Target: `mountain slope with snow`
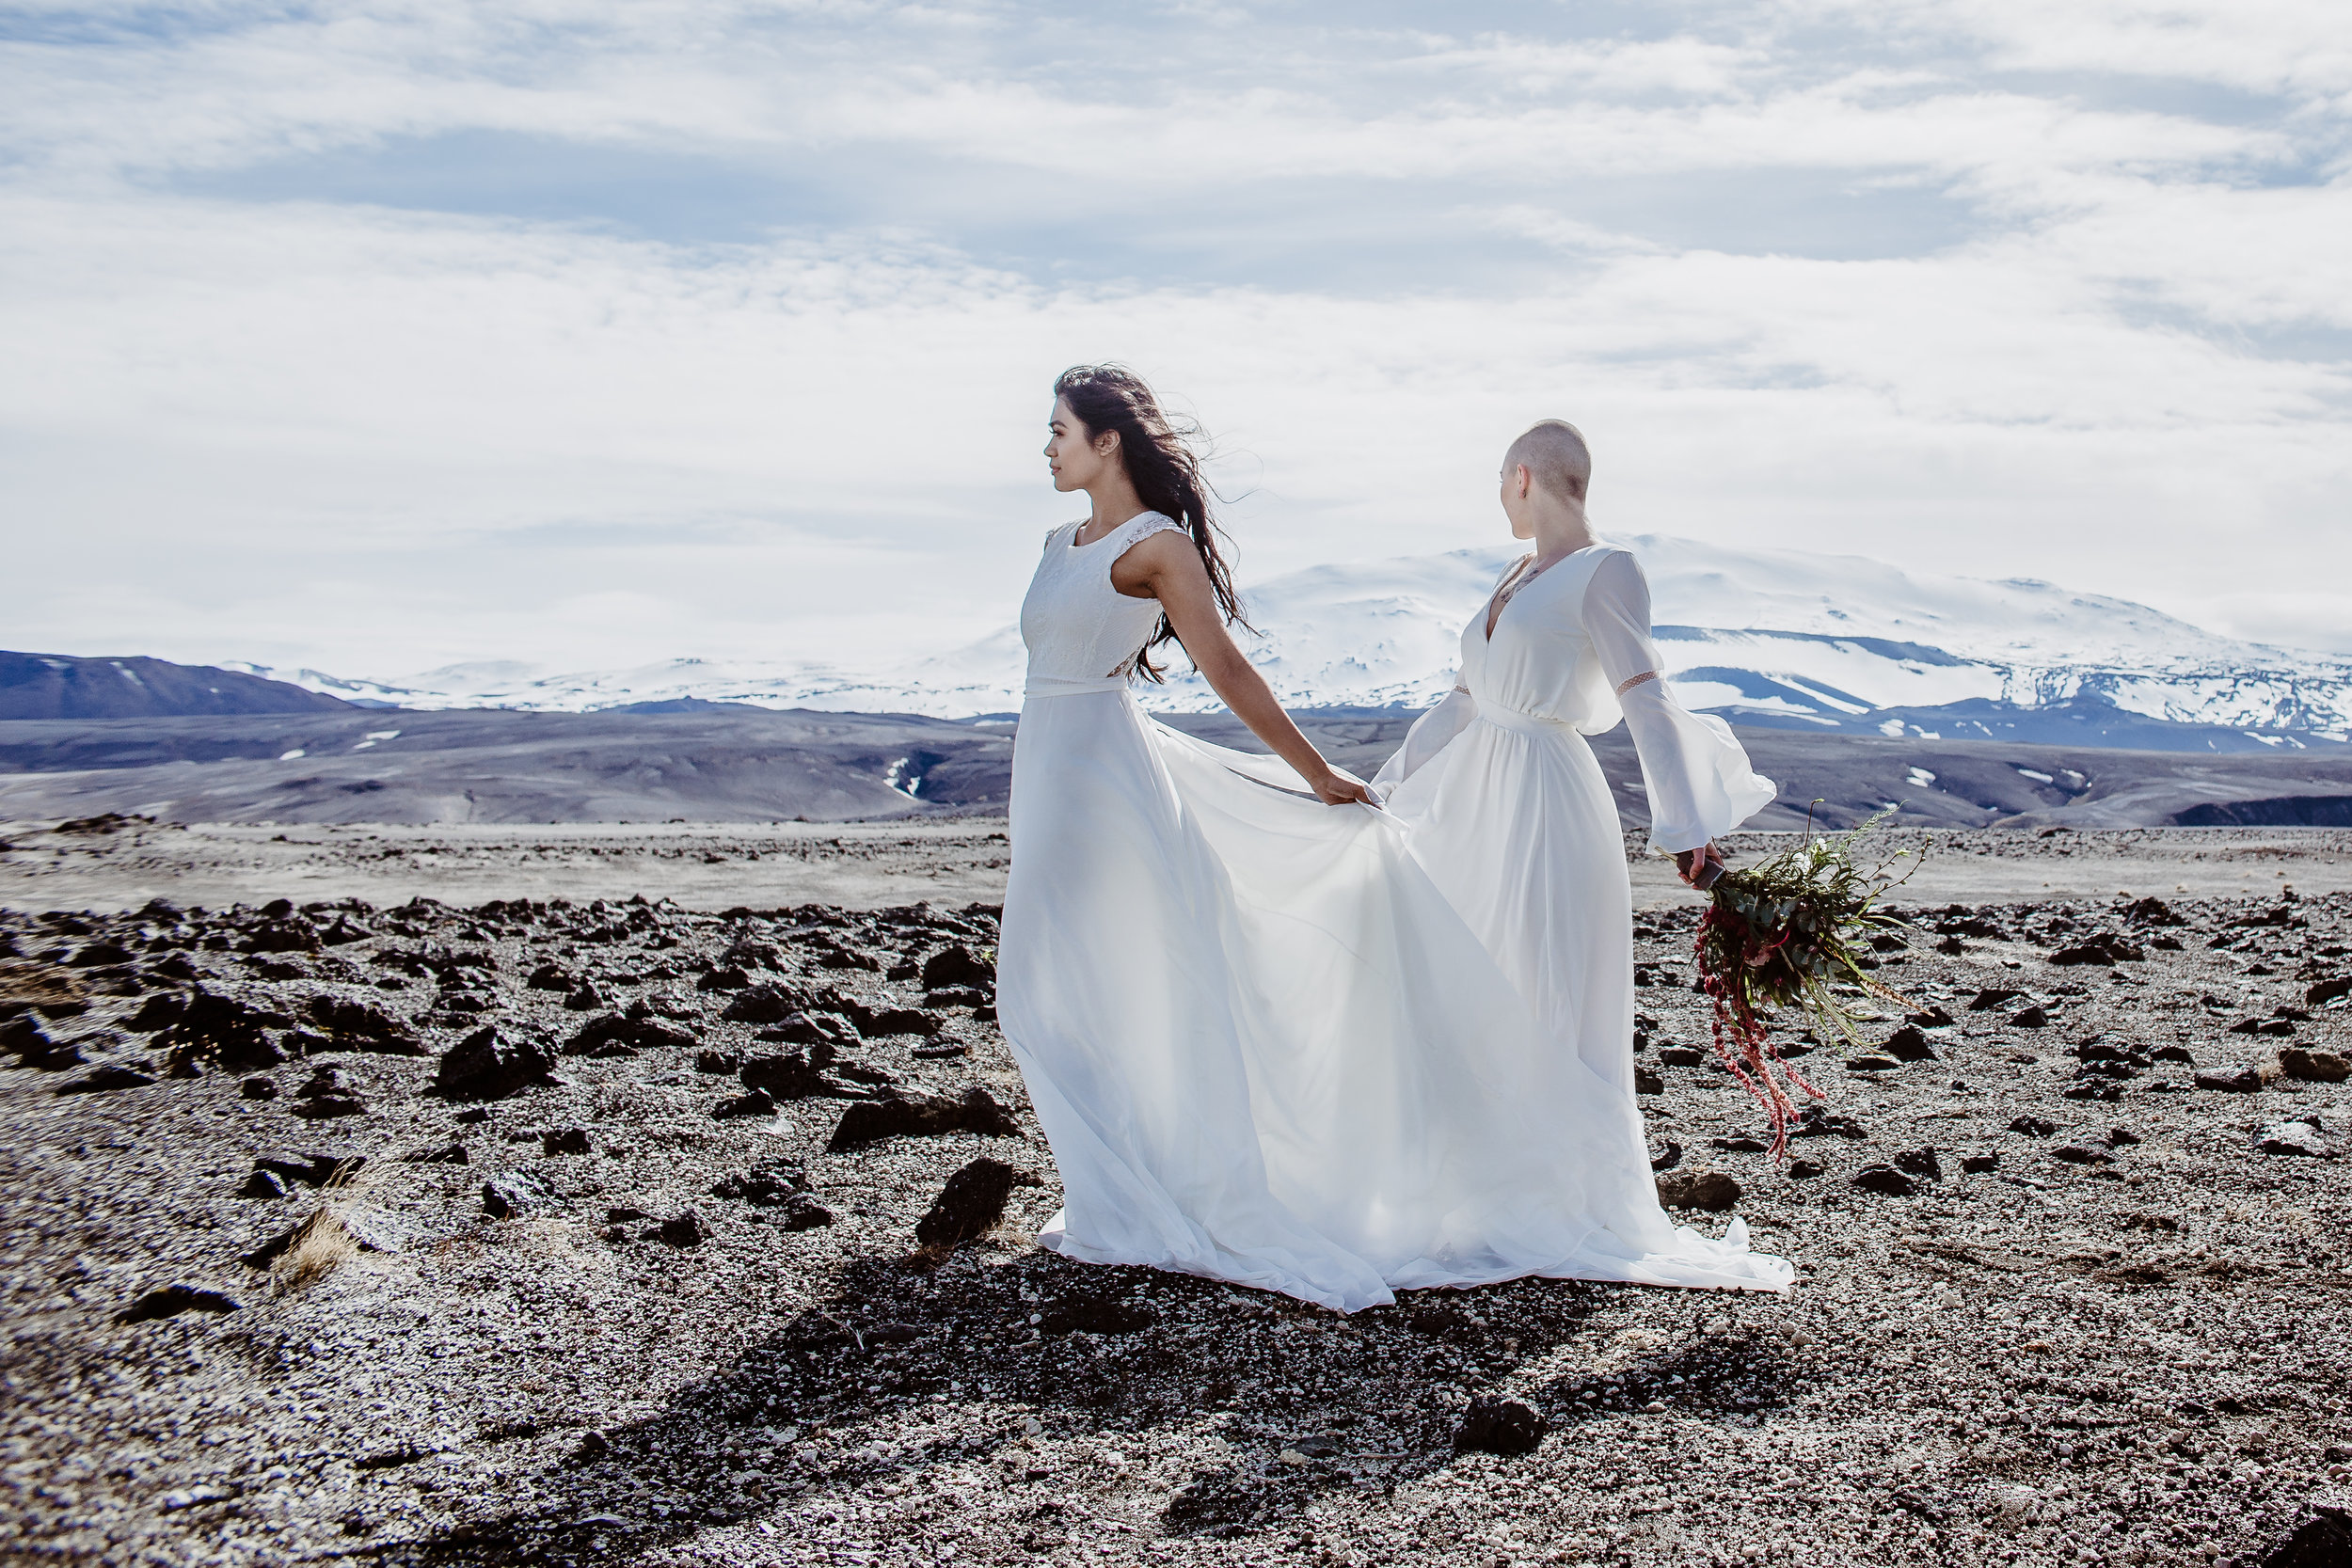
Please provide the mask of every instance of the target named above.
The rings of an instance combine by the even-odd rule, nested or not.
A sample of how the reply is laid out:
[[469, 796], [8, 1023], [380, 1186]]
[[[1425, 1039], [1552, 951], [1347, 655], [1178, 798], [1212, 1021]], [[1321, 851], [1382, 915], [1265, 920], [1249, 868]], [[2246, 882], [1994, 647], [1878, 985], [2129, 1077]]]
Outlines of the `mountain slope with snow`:
[[[2138, 604], [2028, 579], [1986, 580], [1909, 573], [1868, 559], [1716, 546], [1648, 534], [1623, 539], [1643, 560], [1652, 586], [1658, 647], [1684, 703], [1746, 722], [1932, 736], [1947, 713], [1962, 734], [1994, 734], [1981, 716], [2101, 712], [2149, 725], [2195, 725], [2240, 744], [2295, 745], [2352, 736], [2352, 659], [2225, 639]], [[1507, 546], [1318, 567], [1263, 582], [1247, 595], [1262, 635], [1244, 643], [1287, 704], [1316, 707], [1420, 707], [1450, 686], [1461, 634], [1520, 546]], [[1023, 659], [1018, 633], [1009, 627], [977, 642], [879, 671], [844, 671], [815, 664], [682, 659], [628, 670], [560, 673], [509, 664], [459, 666], [392, 683], [255, 670], [342, 698], [418, 707], [501, 707], [574, 711], [685, 699], [850, 711], [902, 711], [953, 718], [1018, 708]], [[1203, 682], [1187, 672], [1140, 694], [1150, 707], [1199, 712], [1219, 705]]]

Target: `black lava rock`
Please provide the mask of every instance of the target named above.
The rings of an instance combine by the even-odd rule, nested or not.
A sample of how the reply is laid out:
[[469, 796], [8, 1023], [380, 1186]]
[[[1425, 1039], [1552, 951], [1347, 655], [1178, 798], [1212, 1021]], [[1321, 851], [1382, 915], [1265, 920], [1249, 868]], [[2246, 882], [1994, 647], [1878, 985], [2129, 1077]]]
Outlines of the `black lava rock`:
[[1543, 1417], [1524, 1402], [1489, 1396], [1474, 1398], [1455, 1434], [1454, 1446], [1457, 1451], [1481, 1451], [1508, 1456], [1532, 1452], [1541, 1442], [1549, 1428]]
[[2315, 1117], [2299, 1120], [2275, 1122], [2265, 1125], [2260, 1132], [2258, 1147], [2265, 1153], [2276, 1156], [2317, 1158], [2327, 1158], [2342, 1152], [2342, 1141], [2329, 1135]]
[[926, 1009], [895, 1006], [868, 1008], [851, 1015], [864, 1035], [877, 1037], [910, 1034], [928, 1036], [937, 1034], [946, 1022], [942, 1015]]
[[1938, 1059], [1937, 1053], [1919, 1028], [1907, 1024], [1893, 1033], [1881, 1048], [1885, 1054], [1904, 1063]]
[[2313, 1516], [2301, 1522], [2286, 1539], [2264, 1554], [2259, 1560], [2259, 1568], [2342, 1568], [2352, 1561], [2352, 1509], [2340, 1502], [2315, 1501], [2310, 1504]]
[[1795, 1138], [1836, 1135], [1851, 1140], [1867, 1139], [1867, 1132], [1858, 1122], [1818, 1104], [1807, 1104], [1800, 1113], [1797, 1125], [1790, 1130], [1789, 1136]]
[[267, 1101], [277, 1099], [280, 1093], [278, 1085], [267, 1076], [256, 1075], [243, 1080], [239, 1086], [241, 1097], [255, 1101]]
[[781, 1215], [776, 1222], [781, 1228], [790, 1231], [799, 1231], [830, 1226], [835, 1218], [832, 1211], [807, 1194], [798, 1194], [787, 1200]]
[[347, 1180], [366, 1165], [366, 1160], [359, 1156], [328, 1152], [293, 1152], [272, 1151], [255, 1157], [256, 1170], [269, 1172], [284, 1180], [313, 1187], [322, 1187], [340, 1178]]
[[128, 1323], [169, 1318], [190, 1310], [216, 1313], [225, 1313], [242, 1309], [242, 1304], [220, 1292], [179, 1283], [145, 1292], [117, 1316], [117, 1322]]
[[995, 966], [981, 958], [966, 946], [957, 944], [943, 948], [928, 957], [921, 965], [920, 977], [927, 990], [970, 987], [993, 992], [995, 985]]
[[854, 1023], [841, 1013], [825, 1011], [799, 1011], [789, 1015], [772, 1029], [760, 1032], [755, 1037], [767, 1043], [792, 1043], [845, 1050], [862, 1043], [862, 1036]]
[[865, 1091], [842, 1084], [826, 1070], [834, 1059], [830, 1047], [819, 1045], [774, 1055], [753, 1058], [742, 1065], [738, 1075], [747, 1088], [764, 1091], [779, 1100], [817, 1097], [863, 1098]]
[[2000, 1155], [1996, 1152], [1986, 1152], [1964, 1156], [1961, 1161], [1962, 1171], [1972, 1174], [1985, 1174], [1996, 1170], [2000, 1163]]
[[184, 993], [177, 991], [159, 991], [149, 996], [134, 1015], [122, 1022], [121, 1027], [135, 1033], [152, 1034], [177, 1023], [187, 1010], [188, 999]]
[[151, 1085], [158, 1081], [152, 1075], [123, 1065], [104, 1065], [86, 1074], [58, 1085], [56, 1092], [61, 1095], [106, 1092]]
[[1860, 1190], [1892, 1196], [1904, 1197], [1914, 1196], [1917, 1190], [1916, 1184], [1910, 1176], [1889, 1164], [1875, 1164], [1863, 1167], [1851, 1178], [1851, 1185]]
[[1892, 1157], [1892, 1163], [1896, 1168], [1907, 1174], [1940, 1180], [1942, 1172], [1937, 1154], [1931, 1148], [1921, 1148], [1899, 1153]]
[[179, 1021], [158, 1035], [158, 1041], [187, 1059], [210, 1059], [231, 1070], [251, 1070], [277, 1066], [286, 1060], [286, 1053], [267, 1032], [291, 1028], [294, 1018], [270, 1008], [258, 1006], [199, 984], [193, 989]]
[[2105, 1151], [2084, 1146], [2071, 1145], [2055, 1148], [2051, 1152], [2053, 1158], [2063, 1163], [2087, 1165], [2102, 1165], [2114, 1164], [2113, 1157]]
[[289, 1196], [289, 1189], [282, 1178], [269, 1170], [257, 1167], [248, 1177], [237, 1194], [238, 1197], [266, 1200], [279, 1200]]
[[916, 1227], [916, 1240], [924, 1249], [943, 1253], [986, 1233], [1002, 1220], [1006, 1204], [1019, 1174], [1007, 1163], [980, 1156], [953, 1173]]
[[1705, 1170], [1673, 1172], [1660, 1177], [1656, 1183], [1659, 1201], [1665, 1207], [1721, 1212], [1732, 1209], [1741, 1195], [1741, 1189], [1734, 1179], [1725, 1172]]
[[540, 1179], [526, 1173], [509, 1172], [492, 1177], [485, 1182], [482, 1192], [484, 1212], [496, 1218], [515, 1218], [557, 1208], [561, 1201], [559, 1196]]
[[262, 920], [248, 927], [241, 950], [247, 954], [317, 952], [323, 944], [320, 930], [310, 920], [297, 913], [285, 918]]
[[964, 1132], [995, 1136], [1018, 1136], [1018, 1127], [1010, 1113], [980, 1085], [973, 1084], [958, 1097], [933, 1096], [890, 1088], [874, 1100], [850, 1105], [829, 1141], [826, 1152], [850, 1152], [889, 1137]]
[[509, 1097], [534, 1084], [544, 1083], [554, 1070], [555, 1055], [546, 1043], [491, 1024], [468, 1036], [440, 1058], [435, 1085], [452, 1100], [492, 1100]]
[[657, 1239], [675, 1247], [694, 1247], [714, 1234], [696, 1211], [690, 1209], [659, 1226], [648, 1239]]
[[809, 1183], [804, 1166], [798, 1161], [775, 1160], [757, 1164], [744, 1176], [724, 1178], [710, 1189], [714, 1196], [749, 1202], [759, 1206], [782, 1206], [795, 1196], [807, 1190]]
[[1822, 1162], [1803, 1158], [1796, 1158], [1789, 1161], [1787, 1166], [1787, 1175], [1792, 1180], [1810, 1180], [1824, 1174], [1826, 1168]]
[[2026, 1029], [2040, 1029], [2047, 1026], [2051, 1021], [2045, 1008], [2037, 1005], [2027, 1006], [2011, 1015], [2008, 1021], [2011, 1027]]
[[585, 1129], [570, 1129], [545, 1131], [541, 1134], [542, 1153], [548, 1156], [585, 1155], [591, 1152], [591, 1136]]
[[330, 1037], [336, 1049], [406, 1055], [427, 1054], [427, 1047], [407, 1022], [369, 1003], [330, 995], [315, 996], [308, 1009], [308, 1018]]
[[723, 1101], [712, 1109], [714, 1119], [736, 1119], [776, 1116], [779, 1110], [778, 1101], [765, 1089], [754, 1088], [744, 1094]]
[[2288, 1047], [2279, 1051], [2280, 1066], [2286, 1076], [2299, 1081], [2322, 1083], [2342, 1083], [2352, 1076], [2352, 1063], [2343, 1053], [2328, 1051], [2315, 1051]]
[[2013, 1118], [2008, 1125], [2009, 1131], [2035, 1137], [2049, 1137], [2058, 1131], [2058, 1125], [2042, 1117], [2026, 1115]]
[[773, 984], [751, 985], [737, 993], [720, 1015], [723, 1021], [763, 1024], [780, 1023], [792, 1014], [803, 1010], [801, 995], [790, 988]]

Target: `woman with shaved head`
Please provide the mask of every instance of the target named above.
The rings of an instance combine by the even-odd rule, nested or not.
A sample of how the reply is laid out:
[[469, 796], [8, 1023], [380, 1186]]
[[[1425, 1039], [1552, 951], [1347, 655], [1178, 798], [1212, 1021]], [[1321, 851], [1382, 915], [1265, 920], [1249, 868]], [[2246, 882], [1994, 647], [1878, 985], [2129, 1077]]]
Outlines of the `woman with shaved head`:
[[1545, 1025], [1558, 1096], [1582, 1097], [1596, 1081], [1608, 1085], [1623, 1138], [1643, 1138], [1633, 1094], [1630, 897], [1617, 807], [1586, 738], [1626, 721], [1637, 748], [1651, 811], [1650, 847], [1672, 857], [1691, 886], [1710, 886], [1723, 862], [1712, 841], [1771, 802], [1775, 795], [1721, 719], [1689, 713], [1672, 697], [1651, 640], [1648, 583], [1632, 554], [1594, 539], [1584, 510], [1592, 476], [1591, 451], [1574, 424], [1545, 420], [1514, 440], [1502, 462], [1500, 499], [1514, 535], [1535, 547], [1512, 564], [1461, 637], [1460, 685], [1421, 721], [1377, 780], [1391, 810], [1412, 827], [1411, 848]]

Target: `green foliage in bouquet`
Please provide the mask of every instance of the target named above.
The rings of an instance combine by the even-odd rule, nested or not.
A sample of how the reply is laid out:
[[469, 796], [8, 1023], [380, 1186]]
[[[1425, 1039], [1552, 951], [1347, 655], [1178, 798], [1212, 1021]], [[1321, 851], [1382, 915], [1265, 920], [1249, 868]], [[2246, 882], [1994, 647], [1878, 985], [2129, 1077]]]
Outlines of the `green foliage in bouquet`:
[[1788, 1122], [1796, 1110], [1789, 1085], [1817, 1099], [1827, 1098], [1779, 1057], [1767, 1034], [1772, 1016], [1788, 1007], [1803, 1010], [1822, 1041], [1836, 1036], [1859, 1046], [1857, 1013], [1836, 988], [1844, 985], [1909, 1006], [1908, 1001], [1862, 966], [1872, 936], [1905, 924], [1878, 907], [1883, 897], [1916, 871], [1917, 860], [1899, 878], [1887, 875], [1893, 861], [1909, 857], [1903, 850], [1867, 869], [1854, 853], [1856, 843], [1891, 814], [1882, 811], [1842, 833], [1816, 837], [1809, 831], [1799, 844], [1716, 879], [1694, 945], [1699, 982], [1713, 1007], [1712, 1031], [1718, 1055], [1772, 1117], [1773, 1157], [1785, 1155]]

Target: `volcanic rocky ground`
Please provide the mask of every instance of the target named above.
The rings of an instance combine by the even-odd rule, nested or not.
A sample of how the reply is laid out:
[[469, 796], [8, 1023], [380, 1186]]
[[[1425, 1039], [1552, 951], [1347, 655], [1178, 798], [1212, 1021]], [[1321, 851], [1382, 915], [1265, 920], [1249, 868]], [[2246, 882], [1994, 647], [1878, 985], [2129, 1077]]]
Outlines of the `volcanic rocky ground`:
[[2352, 894], [2279, 889], [2244, 895], [1914, 904], [1876, 972], [1908, 997], [1871, 1024], [1869, 1052], [1789, 1047], [1829, 1095], [1776, 1167], [1747, 1098], [1710, 1062], [1686, 904], [1639, 913], [1640, 1065], [1662, 1190], [1709, 1230], [1736, 1212], [1802, 1275], [1786, 1298], [1536, 1281], [1407, 1297], [1351, 1317], [1189, 1277], [1064, 1262], [1027, 1240], [1057, 1202], [1054, 1169], [992, 1015], [995, 909], [975, 902], [708, 910], [602, 896], [374, 906], [361, 899], [0, 915], [0, 1269], [7, 1290], [0, 1560], [36, 1562], [1231, 1563], [2342, 1563], [2352, 1430], [2344, 1053], [2352, 1044]]

